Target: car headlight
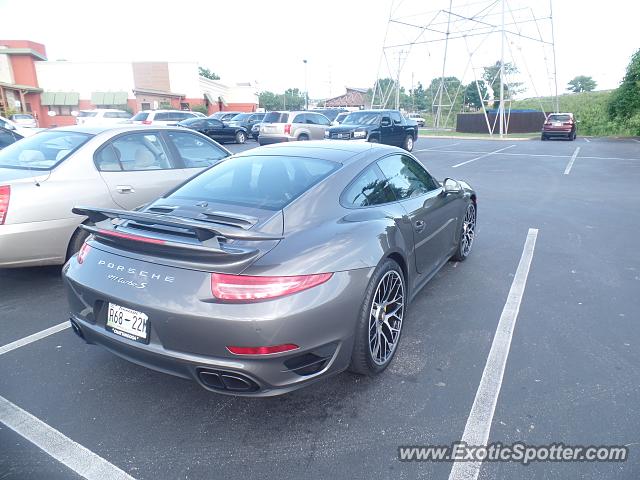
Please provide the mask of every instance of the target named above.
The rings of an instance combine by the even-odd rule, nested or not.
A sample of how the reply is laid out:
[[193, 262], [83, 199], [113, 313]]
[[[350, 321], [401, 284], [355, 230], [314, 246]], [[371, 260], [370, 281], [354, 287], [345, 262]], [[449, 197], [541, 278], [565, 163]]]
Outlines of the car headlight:
[[353, 135], [353, 138], [365, 138], [367, 134], [366, 131], [355, 131]]
[[325, 138], [329, 138], [330, 136], [330, 132], [327, 130], [325, 130], [324, 135]]

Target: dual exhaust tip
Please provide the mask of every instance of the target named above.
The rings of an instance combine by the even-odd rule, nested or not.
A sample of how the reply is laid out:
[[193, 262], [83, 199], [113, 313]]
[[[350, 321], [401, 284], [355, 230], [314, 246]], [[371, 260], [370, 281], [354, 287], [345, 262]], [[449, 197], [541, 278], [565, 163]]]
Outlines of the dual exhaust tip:
[[197, 371], [199, 380], [208, 388], [215, 390], [230, 391], [234, 392], [247, 393], [259, 391], [259, 386], [256, 382], [244, 375], [239, 373], [227, 371], [217, 370], [206, 368], [199, 368]]

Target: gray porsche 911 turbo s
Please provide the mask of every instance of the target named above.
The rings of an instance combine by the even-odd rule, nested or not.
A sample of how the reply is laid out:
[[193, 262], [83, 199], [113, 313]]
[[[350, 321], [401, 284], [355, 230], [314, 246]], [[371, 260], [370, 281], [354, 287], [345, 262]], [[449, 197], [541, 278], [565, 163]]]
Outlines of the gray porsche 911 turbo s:
[[387, 368], [397, 350], [409, 302], [450, 258], [461, 261], [469, 255], [474, 239], [477, 210], [476, 194], [465, 182], [448, 179], [438, 183], [412, 155], [398, 148], [379, 144], [322, 141], [273, 145], [245, 151], [217, 164], [136, 212], [76, 206], [74, 212], [87, 218], [82, 227], [92, 234], [63, 269], [73, 331], [88, 343], [99, 344], [125, 359], [159, 371], [195, 380], [206, 389], [232, 395], [267, 396], [288, 392], [345, 369], [372, 376]]

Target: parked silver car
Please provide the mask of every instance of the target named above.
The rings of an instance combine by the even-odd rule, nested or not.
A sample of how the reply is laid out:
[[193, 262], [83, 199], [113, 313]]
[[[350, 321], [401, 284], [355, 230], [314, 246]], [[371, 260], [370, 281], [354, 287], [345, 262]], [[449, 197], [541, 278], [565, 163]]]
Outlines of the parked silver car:
[[290, 112], [274, 111], [266, 114], [261, 124], [258, 140], [260, 145], [291, 141], [318, 140], [324, 139], [324, 130], [332, 124], [327, 117], [319, 113], [304, 111], [294, 111]]
[[86, 237], [86, 232], [78, 227], [85, 219], [70, 212], [75, 205], [87, 204], [110, 208], [133, 209], [149, 202], [204, 169], [231, 155], [229, 151], [202, 134], [181, 128], [125, 126], [121, 127], [73, 126], [48, 130], [10, 145], [0, 151], [0, 268], [60, 264], [78, 250]]

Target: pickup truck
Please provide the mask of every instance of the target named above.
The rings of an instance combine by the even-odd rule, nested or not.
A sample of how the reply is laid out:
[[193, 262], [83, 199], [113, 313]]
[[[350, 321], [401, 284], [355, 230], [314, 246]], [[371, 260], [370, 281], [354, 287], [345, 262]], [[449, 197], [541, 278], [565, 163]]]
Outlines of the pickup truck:
[[418, 127], [415, 121], [408, 120], [397, 110], [363, 110], [350, 113], [341, 125], [330, 127], [325, 130], [325, 139], [352, 140], [359, 140], [377, 143], [399, 146], [411, 152], [418, 137]]

